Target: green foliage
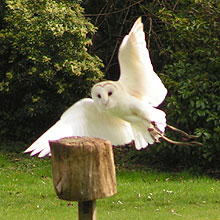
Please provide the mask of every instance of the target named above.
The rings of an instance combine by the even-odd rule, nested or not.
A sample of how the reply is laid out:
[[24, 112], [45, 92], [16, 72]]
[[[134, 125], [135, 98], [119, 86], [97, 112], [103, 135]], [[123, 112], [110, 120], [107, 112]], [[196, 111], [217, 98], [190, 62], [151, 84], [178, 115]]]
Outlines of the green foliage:
[[99, 69], [102, 65], [99, 58], [88, 53], [87, 47], [91, 45], [91, 39], [88, 37], [95, 33], [95, 28], [89, 21], [84, 18], [83, 10], [76, 1], [18, 0], [7, 0], [0, 3], [2, 21], [0, 28], [0, 115], [0, 136], [15, 140], [26, 140], [35, 131], [38, 133], [47, 128], [45, 126], [56, 121], [62, 112], [73, 103], [80, 98], [89, 95], [91, 86], [102, 78], [102, 73]]
[[186, 150], [183, 147], [179, 154], [183, 157], [190, 158], [191, 162], [187, 162], [191, 166], [195, 162], [203, 167], [219, 167], [220, 157], [220, 148], [219, 144], [220, 140], [220, 101], [219, 97], [220, 91], [220, 41], [219, 37], [220, 25], [220, 5], [218, 1], [209, 0], [211, 1], [185, 1], [184, 4], [179, 6], [178, 10], [161, 9], [157, 14], [166, 27], [166, 34], [161, 35], [162, 40], [166, 46], [161, 53], [168, 57], [168, 61], [164, 68], [164, 75], [163, 80], [168, 89], [169, 93], [166, 102], [166, 107], [168, 122], [173, 124], [191, 133], [195, 133], [201, 136], [201, 140], [203, 143], [203, 147]]

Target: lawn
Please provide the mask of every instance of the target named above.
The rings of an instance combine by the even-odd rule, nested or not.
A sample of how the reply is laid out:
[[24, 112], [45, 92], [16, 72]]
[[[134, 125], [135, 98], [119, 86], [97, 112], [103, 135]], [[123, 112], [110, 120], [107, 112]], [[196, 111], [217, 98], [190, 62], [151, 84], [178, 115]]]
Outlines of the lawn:
[[[182, 173], [164, 173], [149, 171], [117, 170], [117, 188], [118, 192], [115, 196], [97, 201], [98, 220], [152, 220], [156, 219], [160, 220], [173, 219], [202, 220], [208, 219], [215, 220], [220, 219], [220, 184], [218, 180], [210, 178], [206, 176], [193, 176], [186, 172]], [[50, 159], [45, 159], [31, 158], [27, 155], [6, 154], [0, 152], [0, 219], [9, 220], [19, 219], [22, 220], [35, 220], [39, 219], [43, 220], [78, 219], [77, 214], [77, 203], [59, 200], [56, 196], [53, 188], [51, 170], [51, 163]]]

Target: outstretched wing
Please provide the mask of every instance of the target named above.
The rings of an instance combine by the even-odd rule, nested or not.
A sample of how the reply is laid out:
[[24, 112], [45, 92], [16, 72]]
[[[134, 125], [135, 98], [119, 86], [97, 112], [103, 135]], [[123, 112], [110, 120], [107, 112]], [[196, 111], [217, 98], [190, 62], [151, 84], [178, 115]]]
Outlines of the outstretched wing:
[[118, 118], [110, 116], [106, 113], [98, 111], [92, 99], [86, 98], [77, 102], [64, 112], [59, 121], [57, 122], [40, 137], [24, 152], [29, 154], [31, 151], [31, 156], [38, 154], [39, 157], [43, 157], [50, 154], [49, 140], [56, 140], [65, 137], [75, 136], [79, 136], [96, 137], [111, 141], [113, 145], [121, 145], [129, 143], [133, 140], [133, 133], [130, 124]]
[[145, 35], [143, 29], [143, 24], [140, 17], [138, 18], [128, 35], [125, 36], [120, 47], [119, 52], [119, 61], [121, 74], [119, 80], [125, 87], [130, 94], [142, 100], [146, 101], [153, 106], [156, 107], [163, 102], [167, 93], [167, 90], [164, 86], [162, 82], [155, 72], [154, 72], [152, 64], [150, 59], [149, 52], [146, 46]]

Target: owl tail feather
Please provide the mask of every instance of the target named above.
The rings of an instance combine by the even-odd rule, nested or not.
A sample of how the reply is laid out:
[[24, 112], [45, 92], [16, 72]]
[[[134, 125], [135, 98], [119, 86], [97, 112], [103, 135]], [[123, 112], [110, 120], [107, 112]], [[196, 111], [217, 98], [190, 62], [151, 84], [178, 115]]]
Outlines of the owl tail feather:
[[171, 139], [167, 137], [163, 134], [154, 126], [154, 127], [149, 129], [150, 132], [153, 132], [158, 134], [160, 138], [161, 138], [169, 143], [177, 145], [189, 146], [193, 146], [197, 145], [198, 146], [202, 146], [202, 143], [195, 141], [190, 141], [190, 140], [198, 138], [200, 136], [192, 135], [191, 135], [187, 133], [186, 132], [167, 124], [166, 127], [167, 127], [176, 132], [182, 135], [182, 137], [186, 138], [189, 141], [184, 142], [174, 141], [176, 140], [171, 140]]

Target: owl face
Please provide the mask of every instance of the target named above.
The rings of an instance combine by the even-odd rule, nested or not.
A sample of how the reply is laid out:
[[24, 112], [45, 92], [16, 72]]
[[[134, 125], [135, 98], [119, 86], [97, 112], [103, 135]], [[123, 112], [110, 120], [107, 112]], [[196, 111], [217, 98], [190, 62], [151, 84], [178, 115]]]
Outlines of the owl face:
[[112, 81], [106, 81], [104, 82], [98, 83], [94, 85], [91, 91], [92, 98], [94, 101], [99, 111], [105, 111], [114, 108], [117, 103], [116, 100], [117, 100], [118, 88], [117, 83]]

